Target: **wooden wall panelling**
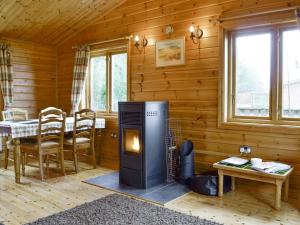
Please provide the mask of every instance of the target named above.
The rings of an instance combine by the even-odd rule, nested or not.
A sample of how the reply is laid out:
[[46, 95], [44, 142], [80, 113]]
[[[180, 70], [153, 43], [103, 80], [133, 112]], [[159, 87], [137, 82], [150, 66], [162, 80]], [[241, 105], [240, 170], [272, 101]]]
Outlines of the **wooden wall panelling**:
[[[70, 97], [74, 52], [71, 48], [72, 45], [112, 39], [132, 34], [146, 35], [149, 40], [149, 44], [145, 50], [145, 54], [140, 54], [132, 44], [131, 59], [131, 99], [136, 101], [153, 100], [168, 100], [170, 104], [170, 117], [182, 119], [183, 138], [190, 139], [195, 143], [196, 153], [196, 167], [197, 171], [211, 168], [212, 163], [231, 155], [237, 155], [240, 145], [246, 144], [251, 146], [253, 150], [252, 157], [263, 157], [268, 160], [279, 160], [291, 164], [296, 168], [291, 180], [291, 188], [300, 188], [300, 129], [288, 129], [281, 127], [276, 128], [276, 132], [272, 129], [262, 126], [258, 131], [249, 126], [236, 129], [218, 129], [219, 73], [220, 69], [219, 34], [220, 25], [217, 20], [221, 14], [227, 16], [241, 15], [257, 11], [261, 12], [299, 5], [299, 0], [263, 0], [259, 1], [253, 0], [246, 1], [236, 0], [206, 0], [202, 1], [194, 0], [175, 0], [171, 1], [165, 0], [129, 0], [106, 16], [97, 20], [97, 24], [91, 26], [58, 46], [58, 94], [59, 98], [58, 105], [66, 109], [70, 110]], [[175, 30], [171, 38], [186, 36], [186, 65], [174, 67], [155, 68], [155, 41], [170, 38], [163, 33], [163, 27], [171, 23]], [[118, 158], [116, 140], [111, 140], [110, 133], [117, 130], [117, 119], [111, 119], [106, 130], [101, 138], [100, 163], [107, 166], [114, 165]], [[200, 49], [189, 38], [188, 28], [191, 23], [198, 25], [204, 30], [204, 36], [201, 40]], [[279, 18], [266, 15], [259, 19], [251, 17], [251, 23], [264, 20], [268, 23]], [[243, 19], [243, 24], [247, 26], [249, 19]], [[290, 18], [290, 13], [281, 15]]]
[[[14, 79], [13, 83], [14, 87], [14, 102], [13, 107], [22, 108], [28, 110], [30, 118], [36, 118], [38, 113], [40, 110], [49, 106], [56, 106], [56, 48], [52, 46], [37, 44], [35, 43], [0, 37], [0, 41], [10, 44], [12, 52], [12, 59], [14, 74]], [[3, 102], [1, 105], [3, 109]]]
[[118, 134], [118, 128], [117, 119], [113, 118], [106, 118], [106, 127], [97, 139], [98, 146], [97, 151], [97, 155], [98, 163], [102, 166], [107, 167], [113, 169], [118, 169], [119, 167], [119, 162], [118, 141], [118, 137], [112, 137], [112, 134]]

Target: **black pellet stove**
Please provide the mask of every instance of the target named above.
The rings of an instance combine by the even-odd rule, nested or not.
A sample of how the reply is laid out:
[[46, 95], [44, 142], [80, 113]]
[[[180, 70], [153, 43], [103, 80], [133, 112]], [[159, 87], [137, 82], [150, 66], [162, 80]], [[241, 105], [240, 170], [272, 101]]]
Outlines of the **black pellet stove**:
[[165, 182], [167, 169], [166, 166], [166, 155], [164, 137], [165, 139], [166, 124], [166, 120], [168, 117], [168, 102], [119, 102], [119, 144], [120, 164], [119, 181], [120, 183], [139, 188], [148, 188]]

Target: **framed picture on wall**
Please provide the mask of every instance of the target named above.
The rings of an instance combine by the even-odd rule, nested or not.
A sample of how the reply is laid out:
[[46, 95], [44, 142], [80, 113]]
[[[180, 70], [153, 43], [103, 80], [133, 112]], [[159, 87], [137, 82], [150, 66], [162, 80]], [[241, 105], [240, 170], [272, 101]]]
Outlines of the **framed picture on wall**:
[[185, 64], [185, 39], [183, 36], [182, 38], [165, 40], [156, 42], [156, 67], [176, 66]]

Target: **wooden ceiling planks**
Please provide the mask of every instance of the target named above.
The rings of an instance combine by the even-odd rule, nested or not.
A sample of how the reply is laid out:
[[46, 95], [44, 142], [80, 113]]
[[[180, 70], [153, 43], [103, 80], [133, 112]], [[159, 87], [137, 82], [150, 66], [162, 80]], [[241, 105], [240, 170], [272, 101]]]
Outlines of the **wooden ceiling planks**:
[[[120, 1], [115, 1], [117, 2], [114, 6], [109, 8], [106, 11], [104, 8], [98, 11], [99, 12], [92, 15], [90, 16], [92, 17], [91, 20], [94, 21], [94, 25], [95, 24], [97, 23], [97, 19], [105, 17], [106, 15], [110, 13], [121, 5], [128, 0], [118, 0]], [[71, 35], [66, 35], [61, 37], [58, 43], [60, 44], [64, 43], [67, 39], [69, 39], [73, 37], [80, 32], [86, 29], [88, 27], [86, 26], [82, 26]], [[100, 15], [102, 16], [99, 16]]]
[[125, 0], [51, 0], [53, 1], [45, 0], [0, 0], [0, 36], [25, 40], [46, 44], [58, 45], [60, 43], [71, 36], [84, 29], [95, 22], [95, 20], [103, 17], [116, 7], [125, 2]]

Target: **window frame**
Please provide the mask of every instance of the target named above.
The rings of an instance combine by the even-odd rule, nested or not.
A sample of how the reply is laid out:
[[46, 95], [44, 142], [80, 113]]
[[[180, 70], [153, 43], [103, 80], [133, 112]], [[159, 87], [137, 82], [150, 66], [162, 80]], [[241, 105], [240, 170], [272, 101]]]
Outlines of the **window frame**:
[[91, 108], [92, 104], [92, 87], [91, 89], [92, 78], [91, 73], [92, 75], [92, 69], [91, 62], [92, 58], [103, 57], [105, 57], [106, 69], [106, 84], [105, 86], [107, 91], [106, 98], [106, 110], [96, 110], [97, 114], [98, 113], [104, 114], [107, 113], [109, 107], [108, 104], [108, 87], [107, 89], [108, 81], [108, 75], [109, 77], [108, 71], [108, 67], [107, 69], [108, 64], [107, 55], [103, 53], [95, 54], [91, 53], [89, 60], [88, 76], [87, 79], [85, 93], [86, 91], [86, 106], [87, 104], [88, 108]]
[[[220, 51], [222, 55], [221, 58], [220, 73], [220, 94], [221, 100], [219, 103], [219, 111], [218, 126], [221, 128], [232, 128], [232, 125], [263, 126], [268, 125], [275, 126], [296, 127], [300, 126], [300, 118], [290, 118], [282, 117], [282, 95], [283, 87], [282, 76], [283, 78], [282, 69], [283, 64], [282, 53], [283, 44], [282, 37], [283, 31], [297, 29], [297, 25], [294, 23], [286, 23], [284, 24], [278, 24], [253, 28], [237, 29], [228, 29], [220, 28]], [[235, 115], [235, 105], [234, 101], [235, 89], [235, 75], [233, 57], [233, 36], [260, 33], [265, 33], [268, 32], [271, 34], [271, 53], [270, 96], [269, 117], [259, 117], [241, 116]]]
[[118, 54], [122, 54], [126, 53], [127, 55], [127, 96], [126, 100], [129, 101], [129, 92], [130, 94], [129, 83], [130, 79], [129, 78], [129, 52], [127, 46], [117, 46], [119, 47], [104, 49], [98, 49], [90, 52], [88, 73], [85, 84], [85, 96], [84, 103], [85, 101], [85, 106], [81, 105], [82, 107], [91, 108], [92, 95], [91, 84], [91, 59], [95, 57], [99, 57], [104, 56], [106, 57], [106, 88], [107, 92], [106, 99], [106, 109], [105, 111], [97, 110], [94, 111], [98, 114], [96, 115], [107, 116], [111, 116], [115, 117], [118, 115], [118, 111], [112, 111], [112, 56]]
[[[228, 102], [229, 107], [228, 112], [230, 112], [230, 116], [233, 120], [244, 119], [250, 119], [269, 120], [271, 119], [272, 107], [272, 93], [271, 89], [272, 85], [272, 56], [275, 54], [272, 54], [273, 50], [272, 30], [268, 29], [256, 29], [254, 30], [233, 31], [229, 33], [229, 35], [230, 41], [228, 51], [229, 66], [229, 70], [230, 70], [228, 79], [231, 84], [229, 87], [229, 92], [231, 93], [228, 97]], [[269, 33], [271, 36], [271, 46], [270, 50], [271, 50], [270, 54], [271, 56], [270, 61], [271, 59], [270, 67], [271, 65], [270, 72], [270, 81], [269, 104], [269, 115], [265, 117], [261, 116], [244, 116], [236, 115], [236, 39], [239, 37], [246, 36], [249, 34], [262, 34], [265, 33]]]
[[278, 105], [279, 103], [278, 116], [279, 120], [284, 121], [286, 121], [299, 122], [299, 126], [300, 124], [300, 117], [298, 118], [294, 118], [284, 117], [283, 114], [283, 73], [283, 34], [285, 31], [294, 30], [298, 27], [288, 26], [286, 27], [280, 27], [278, 32], [279, 32], [280, 41], [279, 46], [279, 57], [278, 61], [279, 69], [279, 79], [278, 83], [279, 89], [279, 98]]

